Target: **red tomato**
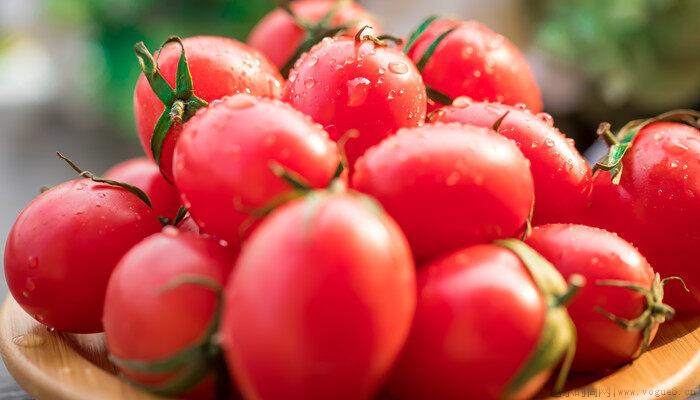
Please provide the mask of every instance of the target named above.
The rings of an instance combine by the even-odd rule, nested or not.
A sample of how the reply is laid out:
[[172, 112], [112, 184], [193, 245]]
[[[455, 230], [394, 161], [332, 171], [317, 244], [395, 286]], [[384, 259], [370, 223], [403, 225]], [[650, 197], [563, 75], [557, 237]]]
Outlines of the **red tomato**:
[[[223, 286], [235, 260], [232, 254], [213, 239], [191, 233], [180, 232], [175, 227], [166, 227], [162, 233], [152, 235], [135, 246], [124, 256], [115, 269], [109, 281], [105, 298], [104, 323], [107, 345], [121, 372], [131, 379], [156, 392], [171, 395], [179, 395], [185, 392], [193, 392], [187, 397], [213, 398], [213, 387], [207, 378], [211, 378], [215, 360], [208, 352], [215, 344], [203, 342], [209, 340], [214, 333], [220, 298], [214, 289], [192, 282], [195, 277]], [[130, 369], [126, 362], [131, 361], [153, 362], [171, 357], [182, 350], [200, 345], [202, 350], [166, 372], [156, 373]], [[202, 374], [190, 385], [175, 391], [158, 390], [160, 385], [173, 384], [174, 375], [183, 371], [184, 366], [194, 367], [193, 374]], [[185, 279], [181, 284], [169, 287], [179, 279]], [[199, 386], [198, 390], [192, 391], [195, 386]]]
[[353, 183], [355, 188], [376, 198], [403, 229], [418, 260], [425, 260], [467, 245], [490, 242], [499, 238], [516, 236], [524, 227], [534, 199], [533, 182], [528, 161], [511, 141], [485, 128], [454, 124], [435, 124], [401, 131], [371, 149], [357, 162]]
[[154, 162], [145, 157], [140, 157], [125, 161], [114, 166], [107, 171], [104, 175], [105, 178], [131, 184], [143, 190], [150, 199], [153, 206], [153, 211], [155, 215], [169, 218], [174, 218], [180, 206], [179, 194], [174, 186], [170, 185], [162, 176], [158, 167]]
[[135, 195], [122, 188], [92, 181], [88, 179], [77, 179], [59, 185], [39, 195], [20, 214], [8, 236], [5, 251], [5, 276], [11, 293], [24, 310], [40, 322], [56, 330], [78, 333], [92, 333], [102, 331], [102, 309], [106, 287], [110, 274], [123, 254], [145, 237], [160, 230], [161, 226], [151, 209]]
[[455, 122], [486, 127], [491, 127], [507, 113], [497, 131], [502, 135], [515, 141], [521, 151], [529, 161], [535, 187], [535, 205], [533, 221], [537, 224], [556, 222], [580, 222], [586, 209], [591, 187], [591, 169], [586, 161], [575, 148], [572, 140], [567, 138], [554, 126], [552, 117], [547, 113], [533, 114], [526, 109], [493, 103], [472, 102], [466, 98], [458, 98], [451, 106], [447, 106], [434, 113], [430, 121], [443, 122]]
[[[197, 36], [182, 40], [193, 83], [194, 93], [198, 98], [211, 102], [225, 96], [244, 92], [260, 96], [278, 98], [281, 93], [281, 77], [277, 69], [258, 52], [230, 38], [203, 36]], [[164, 112], [164, 105], [151, 87], [143, 73], [137, 82], [134, 95], [134, 109], [137, 128], [142, 145], [147, 155], [152, 158], [151, 139], [158, 120]], [[172, 88], [176, 87], [176, 74], [182, 49], [174, 42], [165, 46], [157, 57], [159, 71]], [[174, 123], [164, 140], [159, 164], [166, 178], [172, 182], [172, 154], [182, 128], [181, 123]]]
[[319, 125], [315, 124], [307, 117], [280, 101], [256, 98], [249, 95], [242, 94], [226, 98], [202, 111], [186, 124], [175, 151], [174, 171], [176, 184], [181, 194], [183, 203], [202, 230], [235, 244], [241, 239], [241, 225], [251, 220], [251, 211], [266, 206], [283, 195], [292, 193], [292, 189], [286, 182], [271, 171], [271, 163], [276, 162], [302, 178], [310, 187], [325, 188], [331, 180], [340, 161], [336, 146]]
[[515, 254], [504, 248], [489, 244], [469, 247], [432, 262], [418, 270], [418, 298], [415, 317], [409, 338], [389, 380], [388, 391], [400, 399], [476, 399], [529, 398], [541, 389], [556, 364], [547, 367], [510, 397], [505, 393], [510, 382], [523, 366], [537, 345], [543, 330], [547, 308], [545, 299], [522, 262]]
[[420, 75], [409, 59], [396, 49], [378, 45], [369, 40], [358, 41], [348, 37], [324, 40], [301, 58], [296, 67], [290, 73], [284, 96], [285, 101], [323, 125], [333, 139], [337, 141], [344, 137], [348, 131], [355, 130], [358, 136], [349, 140], [344, 148], [350, 165], [370, 147], [403, 127], [414, 127], [422, 124], [425, 116], [426, 101], [425, 90]]
[[[431, 45], [444, 33], [454, 28], [437, 46], [425, 65], [421, 72], [426, 85], [452, 98], [467, 96], [478, 101], [492, 101], [512, 105], [522, 103], [535, 113], [542, 111], [542, 101], [539, 87], [525, 58], [518, 48], [504, 37], [476, 21], [472, 20], [466, 22], [450, 19], [439, 19], [432, 22], [413, 44], [409, 43], [408, 56], [418, 63]], [[430, 105], [429, 110], [439, 108], [442, 104], [438, 102]]]
[[[302, 45], [304, 41], [312, 37], [318, 42], [325, 36], [334, 36], [323, 33], [342, 25], [349, 24], [350, 28], [344, 31], [354, 36], [358, 29], [366, 25], [371, 25], [377, 31], [381, 29], [375, 17], [370, 14], [360, 5], [353, 1], [321, 0], [297, 0], [290, 4], [291, 11], [301, 20], [310, 24], [314, 29], [307, 30], [297, 24], [289, 13], [280, 8], [274, 10], [261, 19], [253, 29], [248, 39], [248, 43], [263, 54], [280, 69], [289, 63], [295, 52]], [[318, 25], [323, 17], [327, 16], [329, 12], [333, 12], [330, 21], [325, 25]]]
[[[575, 273], [583, 276], [587, 283], [573, 299], [567, 308], [577, 328], [577, 351], [572, 368], [576, 370], [599, 371], [618, 366], [634, 359], [653, 339], [659, 323], [673, 315], [673, 309], [663, 304], [663, 283], [654, 281], [655, 274], [647, 261], [633, 246], [615, 234], [599, 229], [581, 225], [551, 224], [534, 228], [532, 234], [526, 242], [554, 265], [565, 278]], [[630, 321], [637, 319], [639, 324], [627, 330], [604, 315], [605, 311]], [[625, 282], [640, 286], [648, 292], [649, 299], [642, 293], [628, 288], [611, 286], [604, 284], [610, 280]], [[649, 340], [644, 344], [646, 328]], [[661, 289], [660, 296], [651, 292]], [[648, 310], [650, 315], [642, 314]]]
[[246, 243], [226, 290], [226, 305], [221, 334], [227, 359], [245, 398], [268, 399], [370, 399], [387, 373], [407, 336], [415, 305], [415, 287], [414, 266], [408, 245], [398, 226], [367, 199], [355, 194], [334, 194], [314, 193], [308, 198], [284, 205], [265, 220]]
[[700, 259], [700, 206], [700, 130], [684, 124], [672, 122], [655, 122], [644, 127], [636, 134], [622, 160], [623, 169], [618, 186], [612, 183], [610, 172], [600, 170], [595, 174], [591, 201], [590, 224], [615, 232], [632, 243], [644, 254], [656, 271], [665, 276], [678, 276], [684, 279], [691, 292], [669, 291], [666, 301], [674, 308], [700, 310], [700, 269], [694, 267], [689, 260]]

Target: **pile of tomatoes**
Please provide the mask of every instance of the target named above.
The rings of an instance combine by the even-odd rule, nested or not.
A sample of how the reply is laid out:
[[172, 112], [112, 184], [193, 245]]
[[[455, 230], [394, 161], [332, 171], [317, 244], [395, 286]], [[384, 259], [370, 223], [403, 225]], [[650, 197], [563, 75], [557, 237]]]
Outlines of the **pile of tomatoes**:
[[159, 394], [192, 398], [301, 399], [466, 399], [529, 398], [544, 390], [561, 390], [569, 371], [606, 371], [631, 361], [648, 348], [660, 324], [680, 310], [700, 311], [700, 270], [693, 264], [700, 256], [700, 112], [681, 110], [629, 123], [614, 135], [604, 123], [599, 132], [610, 144], [610, 153], [591, 168], [543, 109], [539, 88], [521, 52], [508, 40], [477, 22], [430, 17], [404, 40], [381, 33], [375, 17], [351, 1], [303, 0], [283, 4], [260, 22], [247, 45], [224, 37], [169, 38], [154, 57], [142, 42], [134, 48], [143, 73], [135, 85], [134, 106], [138, 133], [147, 156], [126, 161], [97, 176], [60, 154], [79, 177], [44, 191], [21, 212], [7, 240], [4, 271], [12, 294], [25, 311], [52, 330], [76, 333], [104, 332], [112, 361], [129, 382]]

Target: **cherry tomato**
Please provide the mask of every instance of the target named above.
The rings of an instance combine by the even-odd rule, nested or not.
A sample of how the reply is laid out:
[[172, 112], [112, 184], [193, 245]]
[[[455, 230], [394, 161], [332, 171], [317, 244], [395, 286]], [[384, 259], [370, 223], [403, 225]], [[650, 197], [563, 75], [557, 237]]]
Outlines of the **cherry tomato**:
[[[529, 379], [513, 387], [513, 383], [531, 361], [531, 357], [546, 329], [545, 321], [548, 316], [547, 301], [518, 256], [505, 248], [489, 244], [462, 249], [421, 267], [417, 273], [418, 297], [415, 315], [409, 338], [389, 380], [388, 391], [398, 399], [478, 399], [529, 398], [540, 390], [560, 358], [555, 356], [531, 374]], [[566, 331], [552, 331], [557, 335], [566, 335], [569, 342], [573, 339], [573, 328], [569, 325]]]
[[[421, 70], [425, 82], [430, 88], [454, 99], [461, 96], [467, 96], [478, 101], [491, 101], [511, 105], [523, 103], [534, 113], [542, 112], [542, 101], [539, 87], [525, 58], [518, 48], [503, 36], [474, 20], [464, 22], [452, 19], [436, 19], [412, 42], [407, 43], [407, 54], [417, 64], [435, 41], [445, 34]], [[433, 110], [442, 106], [445, 101], [432, 101], [428, 109]]]
[[[253, 29], [248, 39], [248, 43], [266, 56], [274, 64], [281, 69], [287, 64], [293, 64], [295, 51], [301, 50], [306, 50], [326, 36], [332, 36], [342, 25], [348, 25], [348, 29], [339, 30], [354, 35], [360, 27], [371, 25], [376, 31], [380, 30], [380, 26], [375, 17], [370, 14], [360, 5], [353, 1], [337, 0], [298, 0], [290, 3], [290, 9], [297, 19], [309, 25], [301, 27], [290, 14], [281, 8], [277, 8], [262, 18]], [[324, 17], [330, 20], [323, 21]]]
[[267, 206], [284, 195], [292, 194], [293, 190], [283, 179], [275, 175], [271, 169], [275, 165], [282, 166], [299, 177], [310, 187], [321, 188], [326, 187], [332, 179], [340, 161], [336, 146], [319, 125], [315, 124], [307, 117], [282, 102], [241, 94], [225, 98], [203, 110], [185, 125], [175, 151], [174, 171], [176, 184], [181, 194], [183, 203], [202, 230], [235, 244], [239, 241], [243, 232], [242, 225], [250, 221], [256, 211]]
[[407, 242], [397, 225], [365, 197], [354, 194], [336, 194], [314, 193], [308, 198], [289, 203], [276, 211], [264, 221], [245, 244], [234, 273], [226, 288], [226, 305], [221, 335], [227, 359], [245, 398], [276, 399], [370, 399], [387, 373], [407, 336], [415, 305], [415, 286], [414, 265]]
[[[278, 98], [281, 93], [281, 77], [275, 67], [255, 50], [233, 39], [209, 36], [197, 36], [181, 40], [189, 71], [193, 92], [178, 93], [182, 104], [175, 106], [177, 98], [167, 104], [169, 114], [180, 109], [180, 115], [172, 120], [172, 124], [163, 141], [159, 164], [166, 178], [172, 182], [172, 154], [183, 125], [177, 119], [185, 121], [196, 108], [225, 96], [244, 92], [260, 96]], [[151, 142], [158, 120], [163, 116], [165, 109], [164, 103], [143, 74], [137, 81], [134, 96], [134, 109], [137, 128], [142, 146], [149, 157], [154, 158]], [[179, 60], [183, 55], [182, 48], [175, 43], [169, 43], [157, 55], [157, 70], [172, 88], [183, 84], [184, 78], [176, 82]], [[147, 60], [150, 54], [140, 54]], [[189, 106], [193, 100], [196, 106]]]
[[105, 178], [128, 183], [137, 187], [144, 191], [151, 201], [155, 215], [170, 218], [174, 218], [180, 206], [179, 194], [174, 186], [170, 185], [162, 176], [158, 167], [154, 162], [145, 157], [140, 157], [125, 161], [114, 166], [107, 171], [104, 175]]
[[659, 117], [659, 121], [646, 124], [634, 135], [627, 151], [621, 159], [622, 171], [619, 176], [619, 184], [611, 183], [611, 173], [603, 170], [596, 172], [591, 199], [590, 223], [618, 234], [635, 245], [649, 261], [656, 271], [665, 276], [678, 276], [684, 279], [691, 292], [669, 291], [666, 298], [668, 303], [676, 309], [700, 310], [700, 269], [694, 267], [691, 261], [700, 258], [700, 226], [695, 222], [700, 220], [700, 129], [685, 124], [662, 120], [675, 118], [667, 115]]
[[440, 124], [402, 130], [373, 148], [357, 161], [353, 184], [355, 188], [376, 198], [403, 229], [418, 260], [425, 260], [470, 244], [487, 243], [499, 238], [516, 236], [525, 226], [534, 198], [533, 181], [528, 162], [514, 143], [486, 128], [455, 124]]
[[591, 169], [586, 161], [575, 148], [572, 140], [567, 139], [553, 124], [553, 118], [547, 113], [533, 114], [526, 109], [494, 103], [473, 102], [466, 98], [457, 98], [452, 105], [443, 108], [433, 114], [431, 121], [454, 122], [486, 127], [492, 127], [503, 117], [497, 131], [502, 135], [515, 141], [521, 151], [530, 162], [530, 166], [535, 186], [535, 206], [533, 220], [535, 224], [558, 222], [580, 222], [586, 209], [591, 187]]
[[80, 333], [93, 333], [102, 331], [102, 310], [107, 282], [112, 271], [119, 260], [128, 250], [145, 237], [160, 230], [161, 226], [156, 216], [146, 204], [135, 195], [122, 188], [92, 181], [88, 179], [76, 179], [56, 186], [38, 196], [21, 212], [8, 236], [5, 251], [5, 276], [11, 293], [23, 309], [41, 323], [61, 331]]
[[[583, 275], [587, 283], [573, 299], [567, 308], [577, 328], [577, 352], [572, 366], [574, 370], [600, 371], [618, 366], [634, 359], [653, 339], [660, 322], [673, 315], [673, 309], [663, 304], [663, 283], [655, 280], [655, 273], [643, 256], [630, 244], [615, 234], [599, 229], [581, 225], [561, 224], [551, 224], [534, 228], [526, 242], [555, 266], [564, 277], [570, 277], [573, 273]], [[608, 317], [625, 319], [638, 324], [625, 329], [623, 320], [613, 321]], [[610, 286], [616, 284], [640, 286], [646, 293], [640, 292], [631, 287]], [[660, 296], [655, 292], [661, 289]]]
[[[104, 311], [104, 324], [107, 343], [112, 359], [126, 377], [157, 393], [175, 395], [191, 392], [189, 397], [213, 398], [212, 371], [217, 357], [208, 353], [215, 345], [210, 341], [216, 330], [220, 301], [216, 286], [220, 292], [235, 261], [233, 254], [213, 239], [191, 233], [181, 232], [169, 225], [160, 233], [150, 236], [127, 252], [112, 273], [106, 293]], [[153, 362], [173, 358], [172, 365], [164, 370], [157, 370]], [[195, 349], [186, 357], [177, 357], [176, 353], [187, 349]], [[131, 367], [134, 361], [145, 363], [145, 367]]]
[[354, 130], [357, 137], [349, 137], [344, 149], [350, 166], [370, 147], [403, 127], [414, 127], [422, 124], [425, 116], [426, 99], [424, 86], [419, 73], [408, 58], [395, 48], [376, 44], [370, 40], [364, 39], [360, 41], [347, 37], [324, 40], [299, 60], [296, 67], [290, 73], [284, 96], [285, 101], [323, 125], [333, 139], [338, 141]]

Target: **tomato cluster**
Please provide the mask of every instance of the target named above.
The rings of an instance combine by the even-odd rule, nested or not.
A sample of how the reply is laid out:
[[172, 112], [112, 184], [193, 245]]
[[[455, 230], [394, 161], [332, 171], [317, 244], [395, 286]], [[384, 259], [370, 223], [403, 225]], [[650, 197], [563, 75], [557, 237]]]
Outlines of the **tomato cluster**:
[[[561, 390], [570, 371], [606, 371], [631, 361], [648, 349], [661, 323], [675, 315], [674, 307], [700, 311], [700, 272], [689, 264], [700, 256], [700, 112], [682, 110], [627, 124], [616, 136], [603, 124], [599, 132], [610, 144], [610, 153], [591, 168], [543, 109], [539, 89], [521, 52], [505, 38], [475, 21], [429, 18], [405, 41], [367, 28], [376, 19], [352, 1], [304, 0], [282, 4], [258, 24], [247, 45], [222, 37], [169, 38], [154, 57], [141, 42], [134, 47], [143, 73], [136, 84], [134, 104], [138, 133], [147, 156], [121, 163], [99, 177], [58, 153], [80, 176], [43, 192], [21, 212], [6, 241], [5, 274], [13, 297], [29, 314], [52, 330], [80, 333], [105, 332], [111, 360], [131, 383], [154, 393], [191, 398], [302, 399], [488, 399], [533, 397], [553, 378], [552, 390]], [[665, 285], [676, 278], [686, 283], [669, 289], [671, 304], [665, 304]]]

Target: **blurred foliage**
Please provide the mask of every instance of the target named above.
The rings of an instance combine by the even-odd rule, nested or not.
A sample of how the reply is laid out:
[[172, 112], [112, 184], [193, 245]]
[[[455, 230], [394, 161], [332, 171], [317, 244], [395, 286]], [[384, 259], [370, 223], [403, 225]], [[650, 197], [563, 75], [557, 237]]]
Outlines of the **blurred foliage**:
[[257, 21], [274, 6], [273, 0], [44, 0], [48, 15], [55, 24], [74, 30], [80, 26], [87, 36], [89, 53], [88, 58], [89, 81], [88, 94], [97, 99], [108, 117], [115, 121], [119, 129], [130, 134], [134, 131], [133, 114], [133, 88], [140, 71], [133, 50], [133, 45], [139, 41], [144, 41], [151, 51], [157, 49], [169, 36], [218, 35], [244, 40], [247, 34]]
[[622, 109], [625, 114], [639, 112], [648, 113], [696, 104], [700, 99], [700, 0], [541, 0], [537, 3], [540, 20], [537, 37], [538, 46], [558, 58], [574, 65], [581, 70], [593, 89], [585, 106], [591, 114], [613, 114]]

